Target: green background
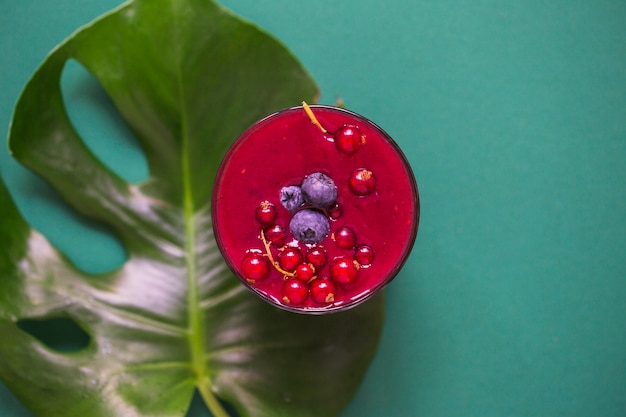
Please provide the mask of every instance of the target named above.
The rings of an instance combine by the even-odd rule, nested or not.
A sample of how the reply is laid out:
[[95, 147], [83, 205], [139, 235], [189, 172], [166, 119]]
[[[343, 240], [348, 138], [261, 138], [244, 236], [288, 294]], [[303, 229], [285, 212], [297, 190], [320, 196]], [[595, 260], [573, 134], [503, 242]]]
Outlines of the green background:
[[[277, 36], [295, 53], [321, 85], [324, 104], [343, 98], [349, 108], [374, 120], [396, 139], [412, 164], [420, 188], [422, 215], [417, 242], [408, 264], [387, 290], [387, 320], [380, 349], [361, 388], [341, 417], [563, 416], [608, 417], [626, 416], [626, 1], [591, 1], [343, 0], [292, 1], [225, 0], [221, 3]], [[48, 51], [78, 27], [117, 5], [118, 0], [2, 0], [0, 19], [0, 129], [5, 133], [19, 92]], [[51, 190], [11, 160], [5, 145], [0, 152], [0, 172], [27, 218], [78, 263], [96, 270], [119, 260], [120, 252], [109, 235], [72, 216]], [[72, 114], [86, 126], [105, 161], [128, 149], [123, 159], [111, 162], [131, 176], [143, 176], [142, 160], [128, 139], [103, 144], [101, 131], [113, 129], [77, 99]], [[11, 417], [32, 415], [0, 384], [0, 416]], [[86, 259], [80, 248], [86, 244], [101, 246], [102, 259]], [[85, 76], [76, 71], [65, 76], [69, 96]], [[207, 415], [196, 401], [190, 415]]]

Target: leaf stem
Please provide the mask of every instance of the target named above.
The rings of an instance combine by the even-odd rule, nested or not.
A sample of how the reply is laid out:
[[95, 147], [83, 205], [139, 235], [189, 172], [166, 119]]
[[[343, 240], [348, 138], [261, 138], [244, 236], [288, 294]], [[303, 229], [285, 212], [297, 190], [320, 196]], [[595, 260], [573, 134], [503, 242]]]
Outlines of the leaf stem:
[[[188, 312], [188, 338], [190, 346], [191, 365], [196, 377], [197, 388], [210, 411], [214, 417], [230, 417], [210, 390], [211, 382], [209, 377], [205, 359], [204, 330], [205, 324], [203, 318], [203, 312], [200, 306], [200, 292], [198, 280], [197, 262], [196, 221], [196, 205], [193, 194], [192, 179], [192, 168], [190, 158], [191, 153], [189, 128], [185, 116], [181, 123], [181, 160], [183, 191], [183, 210], [185, 225], [185, 234], [184, 255], [187, 272], [187, 280], [188, 292], [187, 296]], [[187, 114], [183, 93], [184, 88], [182, 79], [179, 72], [178, 81], [179, 101], [182, 114]]]
[[191, 352], [192, 366], [199, 381], [206, 376], [205, 364], [202, 358], [204, 351], [204, 336], [201, 312], [199, 306], [199, 291], [197, 278], [196, 239], [195, 205], [192, 193], [191, 176], [189, 140], [186, 123], [182, 122], [182, 175], [184, 195], [183, 197], [185, 228], [185, 262], [187, 270], [188, 300], [188, 329]]
[[211, 383], [207, 380], [203, 380], [198, 385], [198, 389], [202, 398], [207, 405], [213, 417], [230, 417], [229, 413], [226, 411], [218, 400], [212, 393], [208, 387]]

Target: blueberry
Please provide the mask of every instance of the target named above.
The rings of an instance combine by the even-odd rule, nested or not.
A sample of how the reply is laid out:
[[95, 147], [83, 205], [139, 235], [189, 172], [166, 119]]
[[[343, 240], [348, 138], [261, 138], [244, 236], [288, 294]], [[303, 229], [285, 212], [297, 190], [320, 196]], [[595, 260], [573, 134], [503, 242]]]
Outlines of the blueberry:
[[298, 241], [306, 244], [319, 242], [325, 238], [328, 235], [330, 227], [328, 220], [323, 214], [314, 210], [306, 209], [298, 212], [291, 219], [289, 227], [292, 234]]
[[302, 184], [302, 193], [304, 200], [313, 206], [319, 208], [324, 208], [329, 206], [335, 202], [337, 197], [337, 188], [333, 180], [329, 177], [322, 173], [317, 172], [309, 175], [305, 178]]
[[302, 194], [301, 188], [297, 186], [289, 186], [283, 187], [280, 191], [280, 199], [281, 203], [285, 208], [291, 212], [296, 211], [304, 202]]

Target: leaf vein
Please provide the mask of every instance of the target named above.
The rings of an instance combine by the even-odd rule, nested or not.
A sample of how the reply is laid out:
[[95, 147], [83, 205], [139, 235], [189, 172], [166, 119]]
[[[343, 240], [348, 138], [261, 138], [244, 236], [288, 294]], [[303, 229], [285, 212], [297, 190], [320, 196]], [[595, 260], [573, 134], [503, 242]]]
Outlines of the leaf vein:
[[89, 303], [97, 307], [97, 309], [109, 312], [114, 314], [121, 318], [141, 324], [146, 325], [152, 328], [160, 330], [170, 334], [179, 335], [184, 335], [188, 334], [188, 330], [186, 328], [179, 326], [162, 322], [158, 320], [149, 318], [143, 315], [129, 311], [96, 299], [90, 299]]

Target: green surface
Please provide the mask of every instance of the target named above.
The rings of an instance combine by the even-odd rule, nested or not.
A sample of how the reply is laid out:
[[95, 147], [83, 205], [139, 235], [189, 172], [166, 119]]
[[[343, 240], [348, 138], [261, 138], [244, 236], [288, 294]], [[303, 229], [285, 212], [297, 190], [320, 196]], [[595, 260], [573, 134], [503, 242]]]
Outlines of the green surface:
[[[323, 90], [322, 102], [331, 103], [340, 95], [350, 108], [376, 121], [401, 144], [415, 171], [421, 193], [422, 213], [420, 230], [413, 256], [387, 292], [387, 321], [380, 350], [358, 394], [341, 417], [528, 416], [626, 416], [626, 3], [619, 1], [522, 2], [393, 0], [381, 3], [367, 0], [321, 1], [317, 2], [226, 0], [221, 3], [260, 25], [287, 44], [316, 78]], [[111, 0], [4, 1], [0, 22], [0, 124], [6, 132], [12, 109], [20, 90], [47, 52], [76, 28], [119, 3]], [[122, 260], [112, 236], [73, 216], [44, 185], [11, 160], [6, 149], [0, 152], [0, 171], [27, 219], [85, 268], [104, 269]], [[92, 135], [93, 147], [128, 177], [142, 178], [141, 156], [120, 152], [135, 149], [123, 127], [98, 118], [77, 96], [73, 112], [90, 131], [116, 131], [113, 145], [105, 134]], [[8, 417], [32, 416], [5, 388], [0, 391], [0, 415]], [[85, 79], [78, 73], [67, 77], [69, 91]], [[96, 259], [84, 254], [87, 242], [102, 255]], [[206, 416], [197, 402], [190, 416]]]

